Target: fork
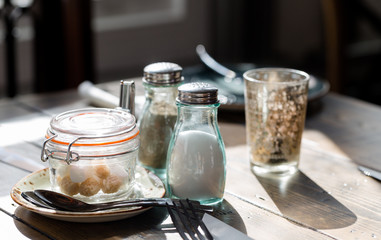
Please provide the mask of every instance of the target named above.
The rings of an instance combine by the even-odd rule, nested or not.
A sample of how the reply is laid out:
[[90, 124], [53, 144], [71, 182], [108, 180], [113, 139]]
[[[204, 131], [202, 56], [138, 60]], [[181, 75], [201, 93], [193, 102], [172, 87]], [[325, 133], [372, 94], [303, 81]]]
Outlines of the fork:
[[[189, 240], [189, 237], [185, 234], [187, 233], [192, 240], [199, 240], [197, 239], [203, 240], [207, 239], [210, 240], [214, 239], [213, 237], [203, 222], [197, 214], [191, 202], [187, 199], [185, 200], [179, 200], [178, 203], [172, 201], [172, 207], [171, 209], [170, 204], [166, 203], [167, 209], [172, 221], [179, 233], [181, 237], [185, 240]], [[203, 233], [199, 232], [198, 226], [202, 227], [201, 228]], [[190, 215], [189, 210], [191, 213]]]
[[[173, 206], [173, 201], [178, 203], [179, 199], [159, 198], [149, 198], [131, 199], [111, 202], [101, 203], [96, 203], [90, 204], [60, 193], [47, 190], [41, 190], [22, 192], [21, 196], [28, 201], [40, 207], [49, 208], [53, 208], [61, 210], [77, 212], [92, 212], [97, 211], [117, 208], [124, 207], [131, 207], [135, 206], [146, 207], [166, 207], [167, 201], [172, 208]], [[213, 207], [205, 205], [201, 205], [198, 201], [191, 201], [196, 211], [207, 212], [213, 211]]]

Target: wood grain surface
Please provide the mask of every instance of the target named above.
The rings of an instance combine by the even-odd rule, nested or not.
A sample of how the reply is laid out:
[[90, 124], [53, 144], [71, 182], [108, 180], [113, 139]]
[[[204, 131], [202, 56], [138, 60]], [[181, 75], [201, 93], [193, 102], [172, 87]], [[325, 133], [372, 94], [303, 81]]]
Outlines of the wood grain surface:
[[[360, 173], [357, 169], [358, 164], [376, 167], [381, 165], [379, 157], [381, 153], [381, 128], [379, 122], [381, 118], [381, 108], [364, 102], [334, 94], [327, 94], [317, 105], [312, 105], [307, 118], [303, 137], [300, 170], [297, 174], [286, 178], [267, 178], [254, 175], [250, 170], [243, 112], [219, 111], [220, 130], [226, 146], [227, 166], [227, 175], [226, 190], [223, 203], [215, 207], [214, 216], [254, 239], [381, 239], [381, 183]], [[155, 208], [133, 218], [105, 223], [74, 223], [50, 219], [22, 208], [12, 201], [9, 195], [12, 186], [32, 171], [11, 165], [0, 156], [0, 239], [180, 239], [165, 209]], [[51, 117], [56, 113], [88, 106], [87, 101], [79, 97], [75, 90], [51, 94], [22, 96], [13, 100], [0, 100], [0, 148], [6, 152], [19, 155], [41, 164], [40, 151], [43, 138]], [[117, 92], [118, 84], [111, 83], [100, 85], [111, 92]]]

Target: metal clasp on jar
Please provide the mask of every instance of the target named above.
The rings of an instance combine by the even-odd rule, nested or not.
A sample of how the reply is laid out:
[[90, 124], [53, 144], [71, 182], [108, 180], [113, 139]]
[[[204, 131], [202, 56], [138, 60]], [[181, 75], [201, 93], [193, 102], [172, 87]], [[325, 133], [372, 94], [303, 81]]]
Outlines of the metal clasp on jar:
[[[88, 137], [78, 137], [69, 144], [66, 153], [65, 162], [69, 165], [74, 161], [78, 161], [80, 158], [79, 154], [76, 153], [71, 151], [71, 148], [74, 143], [80, 139], [86, 138]], [[53, 136], [45, 140], [42, 147], [41, 155], [41, 159], [44, 163], [45, 162], [49, 159], [49, 157], [53, 155], [54, 152], [51, 152], [46, 149], [46, 144], [57, 136], [58, 135], [53, 135]]]

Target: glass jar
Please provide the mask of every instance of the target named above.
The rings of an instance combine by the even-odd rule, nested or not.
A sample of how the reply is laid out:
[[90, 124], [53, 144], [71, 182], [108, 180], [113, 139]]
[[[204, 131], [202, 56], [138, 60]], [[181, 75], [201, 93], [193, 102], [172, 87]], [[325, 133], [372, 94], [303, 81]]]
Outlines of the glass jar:
[[219, 129], [217, 121], [217, 110], [220, 105], [217, 96], [217, 88], [205, 83], [191, 83], [180, 86], [177, 100], [178, 112], [178, 118], [168, 151], [167, 181], [168, 185], [168, 190], [171, 196], [177, 198], [187, 198], [200, 201], [203, 204], [215, 204], [223, 200], [226, 174], [225, 147]]
[[134, 116], [126, 111], [119, 109], [87, 108], [62, 113], [52, 118], [51, 122], [46, 134], [46, 139], [43, 146], [41, 157], [43, 161], [49, 160], [50, 178], [52, 189], [88, 202], [101, 202], [114, 200], [128, 197], [134, 192], [136, 160], [139, 146], [139, 131], [136, 125], [136, 120]]
[[144, 73], [143, 84], [145, 88], [145, 94], [146, 100], [138, 123], [141, 134], [140, 135], [141, 144], [138, 157], [140, 164], [152, 171], [162, 179], [166, 179], [166, 164], [168, 145], [173, 132], [174, 126], [177, 119], [177, 110], [176, 103], [177, 89], [183, 80], [181, 73], [182, 69], [179, 65], [172, 63], [160, 62], [148, 65], [144, 69]]

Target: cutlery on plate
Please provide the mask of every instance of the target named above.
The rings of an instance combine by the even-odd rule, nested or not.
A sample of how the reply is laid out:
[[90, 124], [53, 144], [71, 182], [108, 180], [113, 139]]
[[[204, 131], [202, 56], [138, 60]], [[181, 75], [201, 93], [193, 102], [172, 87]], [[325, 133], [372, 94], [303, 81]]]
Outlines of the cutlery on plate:
[[362, 166], [358, 166], [358, 169], [364, 174], [368, 176], [372, 177], [377, 180], [380, 181], [381, 181], [381, 172], [378, 171], [373, 169]]
[[28, 192], [22, 192], [21, 195], [24, 199], [33, 204], [39, 207], [51, 209], [56, 209], [56, 208], [48, 204], [43, 201], [31, 191], [26, 191]]
[[[21, 195], [27, 200], [30, 201], [31, 197], [30, 196], [34, 194], [36, 198], [44, 202], [48, 205], [57, 209], [68, 211], [81, 212], [91, 212], [110, 209], [116, 208], [129, 207], [134, 207], [138, 206], [143, 207], [166, 207], [166, 203], [167, 203], [173, 206], [172, 202], [176, 202], [180, 201], [179, 199], [159, 198], [147, 198], [133, 199], [110, 202], [100, 203], [96, 203], [90, 204], [57, 192], [46, 190], [37, 190], [33, 191], [25, 192]], [[201, 205], [198, 201], [190, 200], [197, 211], [206, 212], [212, 212], [213, 208], [211, 206]], [[25, 198], [25, 196], [29, 196], [29, 198]]]
[[[189, 199], [185, 200], [182, 200], [178, 203], [172, 201], [173, 209], [167, 202], [166, 206], [173, 223], [178, 231], [180, 235], [184, 240], [188, 240], [189, 238], [186, 233], [194, 240], [201, 239], [205, 239], [212, 240], [214, 239], [212, 235], [202, 220], [199, 216], [195, 211], [195, 208]], [[198, 230], [200, 226], [201, 230]]]

